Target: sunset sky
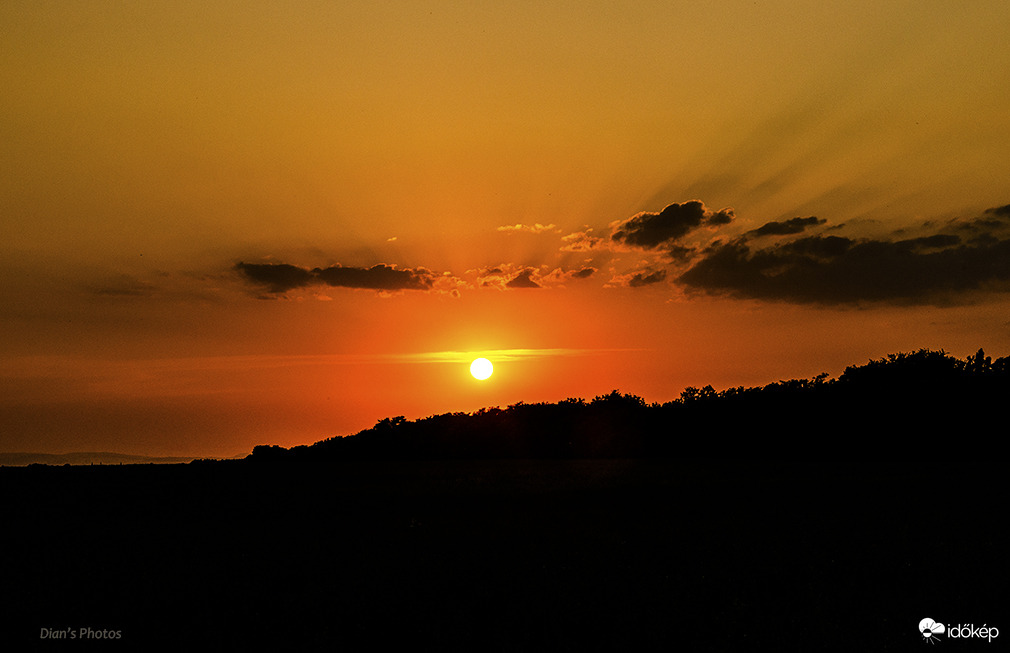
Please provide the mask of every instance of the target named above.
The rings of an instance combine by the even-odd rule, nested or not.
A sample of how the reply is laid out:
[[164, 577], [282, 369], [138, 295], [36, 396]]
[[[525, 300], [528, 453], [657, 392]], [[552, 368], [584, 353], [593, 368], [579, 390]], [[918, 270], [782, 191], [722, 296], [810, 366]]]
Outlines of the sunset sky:
[[[898, 350], [943, 349], [962, 358], [981, 347], [996, 358], [1010, 353], [1010, 3], [996, 1], [794, 1], [362, 2], [57, 2], [6, 0], [0, 6], [0, 451], [106, 451], [154, 455], [231, 456], [260, 444], [301, 445], [367, 428], [379, 420], [625, 391], [659, 402], [677, 398], [686, 385], [747, 386], [841, 371]], [[469, 376], [469, 363], [479, 355], [491, 359], [496, 371], [486, 382]]]

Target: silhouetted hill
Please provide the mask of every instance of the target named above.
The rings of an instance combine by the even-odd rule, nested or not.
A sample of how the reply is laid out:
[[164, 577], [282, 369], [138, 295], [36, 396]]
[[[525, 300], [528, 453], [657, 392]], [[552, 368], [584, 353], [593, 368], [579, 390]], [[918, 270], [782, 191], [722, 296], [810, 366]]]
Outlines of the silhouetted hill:
[[616, 390], [588, 401], [576, 397], [556, 403], [517, 403], [506, 408], [490, 407], [471, 413], [447, 413], [410, 421], [401, 416], [382, 419], [373, 427], [350, 436], [329, 438], [311, 445], [294, 447], [257, 446], [248, 459], [255, 461], [280, 460], [477, 459], [536, 458], [556, 459], [703, 456], [750, 459], [771, 458], [799, 459], [833, 457], [874, 460], [881, 459], [988, 458], [993, 452], [984, 445], [990, 434], [981, 417], [1000, 410], [1010, 390], [1010, 358], [989, 359], [982, 350], [962, 361], [942, 351], [922, 350], [900, 353], [859, 366], [850, 366], [835, 380], [822, 374], [810, 379], [779, 381], [760, 387], [738, 387], [717, 391], [710, 386], [686, 388], [679, 398], [659, 405]]
[[[1006, 392], [1006, 362], [977, 355], [961, 362], [941, 352], [919, 351], [848, 368], [838, 379], [785, 380], [759, 388], [687, 388], [677, 400], [655, 405], [617, 391], [594, 399], [508, 406], [420, 419], [387, 418], [359, 434], [295, 448], [260, 447], [247, 459], [171, 465], [35, 465], [0, 468], [7, 602], [0, 616], [0, 651], [54, 650], [501, 651], [583, 651], [908, 650], [926, 645], [916, 626], [922, 620], [1004, 627], [1010, 534], [1000, 519], [1007, 476], [994, 437]], [[997, 642], [951, 642], [955, 646], [999, 647]]]

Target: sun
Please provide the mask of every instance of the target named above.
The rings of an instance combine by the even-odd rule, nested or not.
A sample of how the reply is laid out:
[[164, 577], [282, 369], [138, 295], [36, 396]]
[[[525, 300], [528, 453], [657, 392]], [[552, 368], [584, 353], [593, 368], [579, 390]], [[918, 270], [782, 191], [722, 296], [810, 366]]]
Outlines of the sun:
[[470, 372], [473, 377], [479, 380], [485, 380], [491, 376], [493, 372], [493, 365], [487, 358], [477, 358], [470, 364]]

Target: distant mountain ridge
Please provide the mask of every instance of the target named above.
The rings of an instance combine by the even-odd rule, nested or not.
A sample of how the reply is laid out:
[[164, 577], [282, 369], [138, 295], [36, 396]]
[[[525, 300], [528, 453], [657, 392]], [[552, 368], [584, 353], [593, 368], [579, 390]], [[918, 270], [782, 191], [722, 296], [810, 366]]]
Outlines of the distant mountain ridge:
[[23, 452], [5, 452], [0, 454], [0, 466], [26, 466], [32, 464], [57, 465], [105, 465], [128, 464], [181, 464], [188, 463], [199, 458], [195, 456], [183, 457], [161, 457], [125, 454], [109, 452], [77, 452], [58, 454]]

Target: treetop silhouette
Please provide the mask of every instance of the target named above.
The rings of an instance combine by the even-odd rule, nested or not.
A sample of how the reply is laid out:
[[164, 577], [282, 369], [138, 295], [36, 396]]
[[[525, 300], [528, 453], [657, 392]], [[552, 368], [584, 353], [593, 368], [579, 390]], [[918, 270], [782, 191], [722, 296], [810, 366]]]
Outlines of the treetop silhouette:
[[685, 388], [677, 399], [661, 404], [615, 390], [590, 400], [571, 398], [555, 403], [516, 403], [505, 408], [485, 407], [472, 413], [454, 412], [408, 421], [403, 415], [379, 420], [376, 425], [353, 435], [328, 438], [306, 447], [257, 446], [247, 460], [395, 460], [535, 458], [662, 458], [676, 456], [711, 456], [729, 458], [773, 458], [926, 459], [942, 452], [944, 458], [989, 458], [991, 450], [975, 447], [993, 435], [974, 418], [1002, 406], [1010, 389], [1010, 358], [990, 359], [980, 350], [962, 361], [942, 351], [922, 349], [847, 367], [836, 380], [823, 373], [809, 379], [784, 380], [757, 387], [733, 387], [718, 392], [711, 386]]

